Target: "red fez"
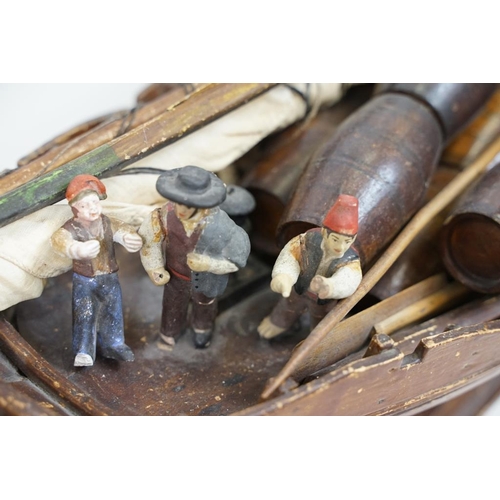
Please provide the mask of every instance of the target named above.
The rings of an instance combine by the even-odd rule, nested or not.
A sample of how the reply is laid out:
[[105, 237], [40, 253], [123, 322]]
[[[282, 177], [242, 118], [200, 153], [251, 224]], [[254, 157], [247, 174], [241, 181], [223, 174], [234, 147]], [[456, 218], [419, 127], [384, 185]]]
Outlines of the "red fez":
[[74, 177], [68, 185], [65, 195], [69, 203], [77, 196], [81, 193], [85, 191], [94, 191], [98, 195], [101, 200], [106, 198], [106, 188], [104, 184], [97, 178], [91, 175], [85, 174]]
[[323, 227], [340, 234], [351, 236], [357, 235], [358, 229], [358, 199], [353, 196], [342, 194], [337, 199], [334, 204], [325, 217], [323, 221]]

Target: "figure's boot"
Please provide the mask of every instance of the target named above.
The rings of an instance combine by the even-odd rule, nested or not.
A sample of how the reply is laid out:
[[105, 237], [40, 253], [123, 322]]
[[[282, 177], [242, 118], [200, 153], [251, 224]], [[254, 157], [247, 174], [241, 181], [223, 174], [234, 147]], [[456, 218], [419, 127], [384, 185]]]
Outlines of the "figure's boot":
[[271, 316], [266, 316], [259, 325], [257, 329], [260, 337], [266, 339], [270, 339], [279, 335], [284, 332], [287, 328], [280, 327], [274, 324], [271, 319]]
[[120, 361], [133, 361], [135, 358], [132, 350], [125, 344], [122, 344], [114, 346], [106, 347], [100, 349], [100, 353], [103, 357]]
[[205, 348], [209, 346], [212, 338], [213, 329], [207, 330], [198, 330], [194, 329], [194, 344], [196, 348]]
[[77, 367], [93, 366], [94, 361], [92, 357], [88, 354], [82, 353], [78, 353], [75, 358], [74, 362], [74, 366]]

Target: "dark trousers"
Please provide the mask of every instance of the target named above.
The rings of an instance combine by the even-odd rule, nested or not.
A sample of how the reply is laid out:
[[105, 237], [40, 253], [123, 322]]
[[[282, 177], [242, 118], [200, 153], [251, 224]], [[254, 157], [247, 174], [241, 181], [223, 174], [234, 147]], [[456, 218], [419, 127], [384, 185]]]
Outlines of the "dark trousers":
[[88, 354], [95, 360], [96, 350], [96, 344], [103, 348], [114, 347], [124, 344], [124, 329], [122, 305], [122, 294], [117, 273], [101, 275], [90, 278], [74, 273], [73, 278], [73, 347], [75, 354], [81, 353]]
[[281, 297], [271, 314], [270, 319], [273, 324], [282, 328], [289, 329], [299, 318], [302, 314], [308, 311], [310, 315], [310, 329], [312, 330], [334, 306], [337, 301], [331, 300], [323, 304], [318, 304], [316, 296], [307, 292], [299, 296], [293, 288], [288, 298]]
[[187, 325], [188, 307], [191, 301], [192, 306], [191, 315], [191, 326], [196, 331], [205, 331], [212, 330], [216, 318], [218, 305], [217, 299], [208, 297], [201, 293], [193, 291], [192, 282], [180, 278], [171, 273], [171, 279], [164, 287], [161, 326], [161, 334], [167, 337], [172, 337], [176, 340], [184, 331]]

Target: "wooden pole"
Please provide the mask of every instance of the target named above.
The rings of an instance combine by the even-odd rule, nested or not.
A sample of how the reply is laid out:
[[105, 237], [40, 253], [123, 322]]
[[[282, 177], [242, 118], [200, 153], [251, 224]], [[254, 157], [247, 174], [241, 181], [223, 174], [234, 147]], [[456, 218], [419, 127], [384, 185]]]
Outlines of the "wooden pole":
[[272, 88], [276, 84], [212, 84], [208, 85], [174, 108], [163, 113], [120, 136], [42, 175], [32, 178], [22, 185], [0, 197], [0, 227], [63, 199], [65, 190], [70, 180], [76, 175], [85, 173], [100, 177], [106, 177], [126, 166], [184, 137], [252, 100]]

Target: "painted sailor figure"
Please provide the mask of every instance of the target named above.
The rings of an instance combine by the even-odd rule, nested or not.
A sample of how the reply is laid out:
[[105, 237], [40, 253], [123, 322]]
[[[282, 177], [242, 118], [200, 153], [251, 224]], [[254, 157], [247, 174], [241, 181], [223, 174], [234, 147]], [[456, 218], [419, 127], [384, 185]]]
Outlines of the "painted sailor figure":
[[337, 299], [345, 298], [353, 294], [361, 282], [362, 274], [359, 256], [351, 246], [356, 237], [358, 228], [358, 200], [353, 196], [342, 194], [338, 198], [324, 219], [321, 228], [314, 228], [290, 240], [280, 253], [273, 268], [272, 274], [271, 289], [282, 296], [270, 315], [265, 318], [258, 327], [260, 337], [270, 339], [289, 329], [307, 309], [310, 315], [310, 325], [311, 331], [335, 304]]
[[134, 361], [134, 353], [124, 342], [124, 327], [122, 307], [122, 294], [117, 274], [118, 268], [114, 250], [114, 242], [118, 242], [130, 252], [138, 252], [142, 245], [142, 240], [133, 227], [118, 220], [103, 215], [100, 200], [106, 199], [106, 189], [103, 183], [94, 176], [83, 174], [75, 177], [69, 184], [66, 191], [66, 198], [73, 211], [74, 217], [66, 222], [51, 238], [52, 246], [56, 252], [73, 260], [73, 348], [75, 355], [74, 366], [92, 366], [95, 360], [97, 346], [103, 357], [124, 361]]
[[226, 199], [226, 186], [215, 174], [195, 166], [187, 166], [168, 171], [159, 176], [156, 186], [159, 193], [169, 201], [163, 207], [152, 212], [151, 216], [144, 221], [139, 231], [145, 243], [141, 251], [141, 262], [154, 284], [164, 287], [160, 336], [161, 340], [172, 347], [188, 326], [188, 307], [191, 302], [191, 327], [194, 333], [194, 343], [197, 348], [207, 347], [211, 340], [218, 308], [217, 299], [224, 291], [228, 282], [228, 275], [245, 266], [250, 252], [250, 242], [246, 231], [237, 225], [219, 206]]

